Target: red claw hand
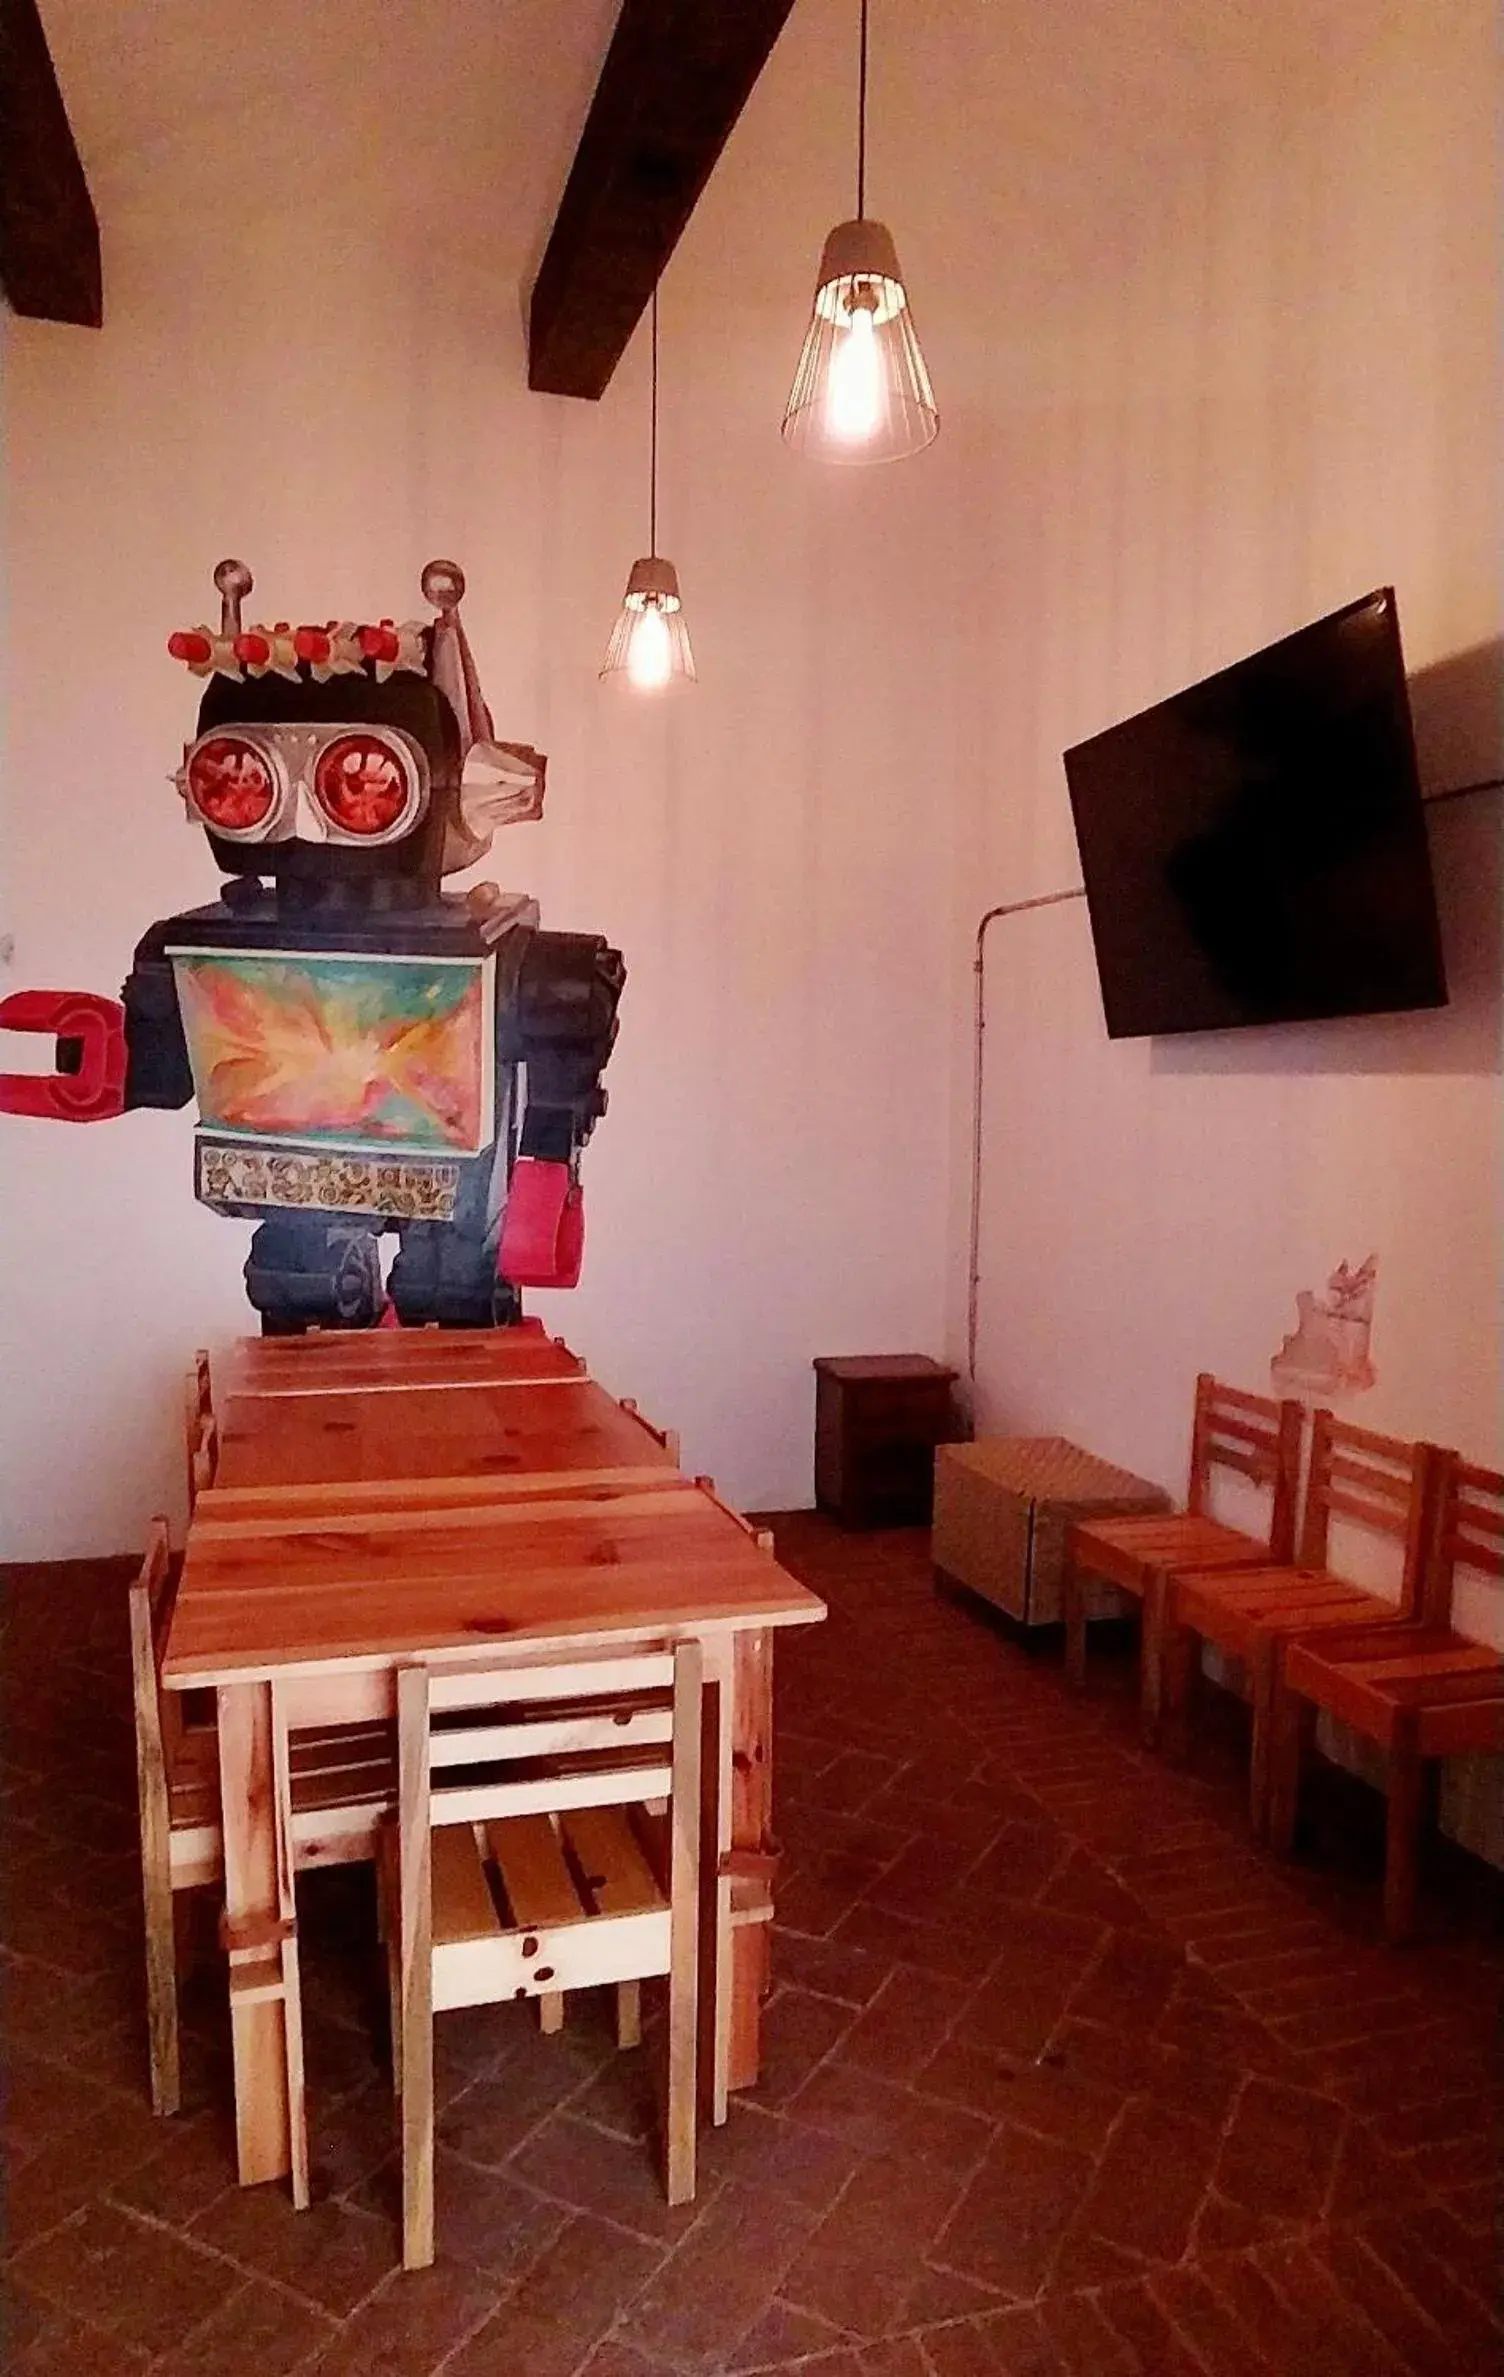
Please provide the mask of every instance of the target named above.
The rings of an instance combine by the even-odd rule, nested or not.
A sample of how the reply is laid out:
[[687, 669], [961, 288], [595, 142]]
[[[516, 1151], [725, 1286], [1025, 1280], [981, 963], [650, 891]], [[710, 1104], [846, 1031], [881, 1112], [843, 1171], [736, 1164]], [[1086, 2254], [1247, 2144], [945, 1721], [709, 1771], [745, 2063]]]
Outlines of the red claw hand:
[[518, 1287], [572, 1288], [578, 1283], [582, 1264], [584, 1233], [583, 1195], [565, 1163], [521, 1156], [512, 1169], [497, 1256], [498, 1275]]
[[109, 1118], [123, 1112], [126, 1069], [125, 1010], [118, 1001], [87, 992], [16, 991], [0, 1001], [0, 1027], [54, 1035], [60, 1040], [81, 1043], [81, 1060], [78, 1071], [43, 1076], [0, 1072], [0, 1112], [82, 1122]]

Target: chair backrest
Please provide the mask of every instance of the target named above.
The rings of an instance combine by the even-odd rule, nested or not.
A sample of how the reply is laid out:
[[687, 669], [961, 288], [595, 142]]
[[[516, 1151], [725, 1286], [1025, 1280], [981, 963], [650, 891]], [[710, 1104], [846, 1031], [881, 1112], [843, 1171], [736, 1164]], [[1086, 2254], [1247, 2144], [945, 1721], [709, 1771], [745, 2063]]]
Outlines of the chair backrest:
[[1329, 1409], [1318, 1409], [1313, 1416], [1311, 1452], [1298, 1558], [1302, 1567], [1327, 1567], [1332, 1519], [1351, 1520], [1372, 1533], [1394, 1538], [1403, 1548], [1399, 1607], [1406, 1618], [1418, 1616], [1435, 1556], [1437, 1498], [1450, 1455], [1425, 1442], [1396, 1439], [1338, 1419]]
[[677, 1467], [680, 1459], [680, 1436], [677, 1430], [670, 1428], [660, 1429], [645, 1417], [634, 1398], [623, 1397], [618, 1399], [620, 1408], [635, 1420], [664, 1448], [673, 1464]]
[[201, 1417], [195, 1439], [190, 1449], [188, 1467], [190, 1518], [196, 1506], [198, 1495], [213, 1484], [217, 1470], [218, 1450], [217, 1422], [211, 1412]]
[[703, 1474], [695, 1476], [693, 1483], [697, 1489], [754, 1541], [759, 1551], [772, 1554], [775, 1547], [775, 1536], [771, 1529], [762, 1528], [718, 1494], [712, 1477]]
[[1207, 1514], [1212, 1470], [1221, 1467], [1250, 1480], [1270, 1496], [1269, 1551], [1272, 1562], [1287, 1563], [1293, 1557], [1304, 1415], [1302, 1404], [1293, 1400], [1277, 1401], [1227, 1386], [1207, 1372], [1197, 1377], [1187, 1500], [1187, 1512], [1197, 1516]]
[[1428, 1624], [1447, 1625], [1451, 1619], [1455, 1572], [1459, 1565], [1504, 1580], [1504, 1475], [1461, 1460], [1454, 1452], [1440, 1452], [1436, 1457], [1430, 1554], [1422, 1584], [1418, 1614]]
[[206, 1425], [213, 1422], [209, 1357], [206, 1349], [198, 1349], [184, 1377], [184, 1438], [189, 1510], [191, 1511], [199, 1483], [195, 1472]]
[[145, 1557], [129, 1591], [129, 1612], [134, 1710], [139, 1781], [143, 1799], [160, 1800], [164, 1826], [167, 1788], [167, 1739], [174, 1711], [164, 1711], [160, 1680], [160, 1663], [171, 1606], [169, 1533], [166, 1519], [159, 1516], [152, 1520]]
[[398, 1675], [399, 1803], [404, 1834], [423, 1821], [417, 1810], [426, 1806], [429, 1828], [589, 1807], [671, 1800], [684, 1781], [686, 1737], [691, 1729], [698, 1747], [701, 1651], [691, 1643], [520, 1664], [497, 1662], [460, 1669], [405, 1667]]

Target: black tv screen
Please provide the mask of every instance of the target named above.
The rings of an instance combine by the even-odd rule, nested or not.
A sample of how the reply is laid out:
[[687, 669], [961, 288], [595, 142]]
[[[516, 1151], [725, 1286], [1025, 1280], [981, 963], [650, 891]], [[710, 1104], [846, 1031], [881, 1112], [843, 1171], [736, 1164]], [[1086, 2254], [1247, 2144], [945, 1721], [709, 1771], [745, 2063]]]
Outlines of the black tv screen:
[[1128, 1037], [1444, 1006], [1447, 992], [1394, 592], [1383, 588], [1064, 753], [1109, 1037]]

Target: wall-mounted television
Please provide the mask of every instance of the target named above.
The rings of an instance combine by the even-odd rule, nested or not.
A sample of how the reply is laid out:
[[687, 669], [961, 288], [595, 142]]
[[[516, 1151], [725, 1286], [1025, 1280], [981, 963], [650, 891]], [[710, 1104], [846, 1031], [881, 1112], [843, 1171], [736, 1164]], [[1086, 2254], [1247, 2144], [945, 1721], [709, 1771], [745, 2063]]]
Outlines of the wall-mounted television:
[[1375, 592], [1064, 753], [1109, 1037], [1133, 1037], [1444, 1006], [1448, 998], [1394, 590]]

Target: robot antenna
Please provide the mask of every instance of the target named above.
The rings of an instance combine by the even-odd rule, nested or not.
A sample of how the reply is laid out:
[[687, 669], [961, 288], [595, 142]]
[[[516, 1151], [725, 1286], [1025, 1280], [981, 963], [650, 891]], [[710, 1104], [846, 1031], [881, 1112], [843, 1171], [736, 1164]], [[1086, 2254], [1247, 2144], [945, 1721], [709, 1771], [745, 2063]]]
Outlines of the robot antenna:
[[254, 583], [251, 569], [243, 562], [234, 558], [226, 558], [218, 563], [213, 573], [213, 581], [222, 598], [221, 634], [238, 635], [242, 628], [241, 604], [250, 593]]
[[439, 611], [448, 612], [457, 608], [465, 593], [466, 581], [464, 573], [457, 563], [444, 559], [434, 559], [424, 567], [420, 580], [422, 595]]

